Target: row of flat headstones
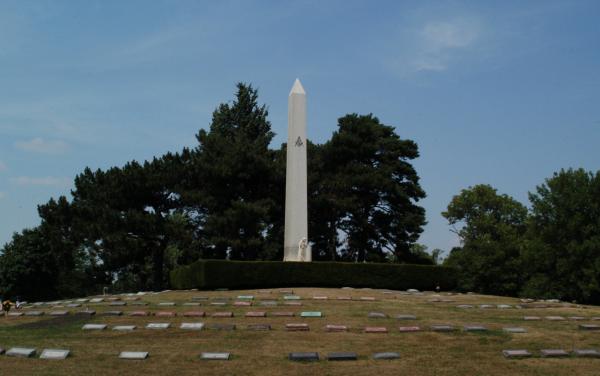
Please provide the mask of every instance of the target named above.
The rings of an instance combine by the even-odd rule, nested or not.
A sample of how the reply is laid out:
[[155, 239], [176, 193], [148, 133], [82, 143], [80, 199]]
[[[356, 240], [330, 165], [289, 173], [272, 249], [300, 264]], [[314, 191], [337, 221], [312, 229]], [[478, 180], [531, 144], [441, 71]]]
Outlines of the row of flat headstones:
[[[285, 325], [286, 330], [291, 331], [306, 331], [310, 330], [309, 325], [304, 323], [291, 323]], [[181, 323], [180, 329], [202, 330], [205, 326], [205, 323]], [[434, 325], [429, 328], [436, 332], [448, 332], [457, 330], [454, 326], [448, 325]], [[212, 329], [231, 330], [236, 330], [236, 324], [219, 324], [215, 323], [207, 326]], [[146, 329], [167, 329], [171, 327], [171, 323], [150, 323], [145, 326]], [[327, 325], [324, 330], [332, 332], [348, 331], [348, 327], [344, 325]], [[81, 328], [84, 330], [105, 330], [108, 326], [105, 324], [86, 324]], [[271, 324], [251, 324], [246, 327], [250, 330], [272, 330]], [[365, 327], [363, 332], [370, 333], [388, 333], [387, 327]], [[123, 331], [130, 331], [138, 328], [134, 325], [118, 325], [112, 327], [112, 330]], [[483, 326], [464, 326], [464, 331], [469, 332], [479, 332], [489, 330]], [[409, 327], [399, 327], [400, 332], [413, 332], [422, 331], [421, 327], [417, 326], [411, 326]], [[507, 327], [502, 330], [511, 333], [526, 333], [525, 328], [515, 327]]]
[[[542, 349], [540, 352], [541, 357], [568, 357], [572, 355], [580, 357], [592, 357], [596, 358], [600, 357], [600, 351], [593, 349], [576, 349], [571, 352], [563, 349]], [[70, 355], [70, 350], [62, 349], [44, 349], [40, 355], [40, 359], [65, 359]], [[318, 352], [293, 352], [288, 354], [288, 359], [296, 361], [319, 361], [319, 356]], [[14, 347], [5, 352], [7, 356], [19, 357], [23, 357], [27, 358], [35, 356], [37, 350], [33, 348], [26, 348]], [[227, 352], [203, 352], [200, 356], [201, 359], [208, 360], [230, 360], [231, 354]], [[327, 360], [357, 360], [358, 356], [353, 352], [334, 352], [327, 355]], [[503, 350], [503, 355], [507, 358], [528, 358], [534, 355], [527, 350], [519, 349], [517, 350]], [[124, 359], [141, 360], [145, 359], [149, 356], [148, 352], [123, 351], [119, 354], [119, 358]], [[396, 359], [400, 357], [398, 353], [394, 352], [374, 353], [373, 359]], [[0, 355], [5, 351], [0, 348]]]

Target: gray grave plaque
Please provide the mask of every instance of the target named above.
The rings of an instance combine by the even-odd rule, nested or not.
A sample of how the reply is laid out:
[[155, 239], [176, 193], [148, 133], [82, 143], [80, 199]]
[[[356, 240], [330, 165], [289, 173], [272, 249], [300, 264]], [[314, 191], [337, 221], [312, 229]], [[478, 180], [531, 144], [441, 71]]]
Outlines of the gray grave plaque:
[[13, 347], [6, 351], [6, 356], [17, 357], [22, 357], [26, 358], [34, 356], [36, 352], [36, 349], [32, 348], [27, 348]]
[[560, 316], [545, 316], [546, 320], [553, 321], [564, 321], [565, 319], [564, 317]]
[[449, 325], [433, 325], [430, 327], [432, 331], [437, 332], [450, 332], [455, 330], [453, 326]]
[[148, 352], [138, 352], [128, 351], [124, 351], [120, 353], [119, 357], [120, 359], [133, 360], [143, 360], [147, 358], [149, 354]]
[[231, 355], [227, 352], [203, 352], [200, 356], [202, 360], [229, 360]]
[[328, 332], [344, 332], [348, 331], [348, 327], [345, 325], [334, 325], [330, 324], [325, 326], [325, 330]]
[[293, 352], [288, 354], [288, 359], [294, 361], [318, 361], [319, 359], [319, 354], [316, 352]]
[[170, 323], [149, 323], [146, 325], [146, 329], [153, 329], [160, 330], [167, 329], [170, 327]]
[[238, 298], [236, 299], [241, 300], [254, 300], [254, 296], [252, 295], [240, 295], [236, 297]]
[[384, 313], [380, 312], [369, 312], [368, 314], [368, 318], [385, 318], [388, 316]]
[[581, 357], [583, 357], [600, 358], [600, 351], [599, 351], [595, 349], [576, 349], [573, 352], [576, 356]]
[[383, 352], [379, 353], [375, 353], [373, 356], [373, 359], [378, 360], [391, 360], [400, 358], [400, 357], [399, 353], [395, 352]]
[[158, 305], [161, 306], [174, 306], [177, 305], [173, 302], [159, 302]]
[[294, 300], [301, 300], [301, 297], [297, 295], [287, 295], [282, 298], [287, 301]]
[[85, 324], [84, 326], [83, 324], [82, 330], [103, 330], [107, 328], [107, 325], [105, 324]]
[[348, 361], [357, 360], [357, 354], [353, 352], [332, 352], [327, 355], [327, 359], [330, 361]]
[[496, 306], [498, 307], [496, 308], [501, 309], [508, 309], [513, 307], [510, 305], [504, 304], [500, 304]]
[[187, 302], [183, 303], [183, 306], [198, 306], [202, 305], [198, 302]]
[[595, 331], [600, 330], [600, 325], [590, 324], [580, 324], [579, 327], [580, 331], [581, 330]]
[[509, 333], [525, 333], [527, 332], [526, 329], [519, 327], [507, 327], [502, 329], [504, 330], [502, 331]]
[[96, 314], [96, 311], [94, 310], [80, 310], [82, 311], [78, 311], [74, 314], [81, 315], [92, 316]]
[[69, 312], [68, 311], [58, 310], [54, 310], [56, 311], [51, 311], [50, 310], [49, 315], [54, 316], [64, 316], [68, 315]]
[[104, 299], [102, 298], [93, 298], [88, 301], [91, 303], [99, 303], [104, 301]]
[[121, 316], [123, 313], [123, 311], [118, 311], [114, 310], [112, 311], [105, 311], [103, 314], [103, 315], [108, 316]]
[[60, 360], [65, 359], [69, 356], [70, 352], [70, 350], [60, 349], [44, 349], [40, 355], [40, 359], [51, 359]]
[[538, 316], [525, 316], [524, 319], [526, 321], [538, 321], [542, 319]]
[[128, 304], [124, 301], [114, 301], [110, 303], [109, 306], [125, 306]]
[[520, 349], [516, 349], [514, 350], [503, 350], [503, 355], [507, 358], [524, 358], [531, 357], [532, 355], [528, 350]]
[[112, 327], [112, 330], [117, 331], [132, 331], [136, 329], [136, 326], [134, 325], [118, 325]]
[[27, 311], [26, 313], [25, 311], [25, 316], [40, 316], [44, 315], [44, 312], [42, 311]]
[[204, 327], [204, 323], [183, 323], [180, 325], [180, 329], [191, 330], [202, 330]]
[[489, 309], [494, 308], [494, 306], [489, 304], [483, 304], [479, 305], [479, 308], [484, 309]]
[[394, 318], [400, 320], [415, 320], [418, 318], [414, 315], [404, 314], [398, 314], [400, 315], [395, 315]]
[[457, 305], [457, 308], [463, 309], [467, 309], [474, 308], [474, 306], [472, 305], [464, 304], [460, 304], [462, 305]]
[[485, 327], [480, 325], [467, 325], [465, 326], [464, 327], [464, 331], [469, 332], [485, 332], [489, 330]]
[[542, 357], [565, 357], [570, 356], [568, 352], [562, 349], [543, 349], [539, 351], [541, 352]]
[[68, 306], [66, 307], [72, 308], [76, 308], [81, 307], [81, 303], [71, 303], [66, 305]]

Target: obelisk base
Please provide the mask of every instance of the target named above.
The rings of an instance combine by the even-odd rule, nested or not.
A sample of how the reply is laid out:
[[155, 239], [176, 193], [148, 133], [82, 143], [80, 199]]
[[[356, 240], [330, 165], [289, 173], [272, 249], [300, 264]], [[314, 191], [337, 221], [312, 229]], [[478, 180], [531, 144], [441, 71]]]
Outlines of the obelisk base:
[[309, 244], [304, 252], [299, 252], [299, 247], [284, 247], [284, 261], [299, 262], [312, 262], [312, 250]]

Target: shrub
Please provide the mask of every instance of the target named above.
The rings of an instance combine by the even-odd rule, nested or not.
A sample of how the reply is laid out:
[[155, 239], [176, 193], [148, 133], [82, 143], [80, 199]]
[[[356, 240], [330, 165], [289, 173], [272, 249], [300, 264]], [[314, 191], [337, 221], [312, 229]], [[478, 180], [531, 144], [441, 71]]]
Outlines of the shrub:
[[198, 288], [203, 289], [226, 288], [259, 288], [285, 286], [290, 287], [340, 287], [344, 286], [377, 288], [433, 290], [438, 285], [444, 290], [454, 289], [456, 282], [455, 270], [448, 267], [425, 265], [325, 262], [288, 262], [254, 261], [201, 260], [189, 265], [177, 268], [171, 272], [170, 279], [172, 287], [178, 289]]

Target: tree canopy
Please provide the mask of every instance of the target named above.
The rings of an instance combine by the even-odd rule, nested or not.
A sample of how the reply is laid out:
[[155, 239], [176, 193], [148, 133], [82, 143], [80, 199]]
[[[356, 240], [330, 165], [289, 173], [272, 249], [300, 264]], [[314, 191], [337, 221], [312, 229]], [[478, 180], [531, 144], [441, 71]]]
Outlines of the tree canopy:
[[[105, 170], [86, 168], [76, 176], [71, 200], [61, 197], [38, 207], [42, 225], [14, 235], [0, 253], [0, 294], [18, 294], [30, 298], [57, 297], [99, 292], [106, 286], [115, 291], [138, 289], [161, 289], [168, 285], [168, 273], [173, 267], [201, 259], [260, 260], [280, 260], [282, 256], [285, 186], [285, 143], [278, 149], [270, 149], [274, 135], [268, 117], [267, 107], [258, 103], [258, 91], [250, 85], [239, 83], [233, 101], [217, 106], [208, 129], [201, 129], [196, 136], [197, 146], [159, 156], [144, 162], [131, 161]], [[416, 205], [425, 195], [411, 161], [418, 157], [418, 147], [413, 141], [399, 138], [393, 127], [382, 124], [375, 116], [351, 114], [338, 119], [338, 130], [323, 144], [308, 143], [309, 215], [309, 234], [316, 260], [428, 262], [413, 246], [425, 223], [423, 207]]]

